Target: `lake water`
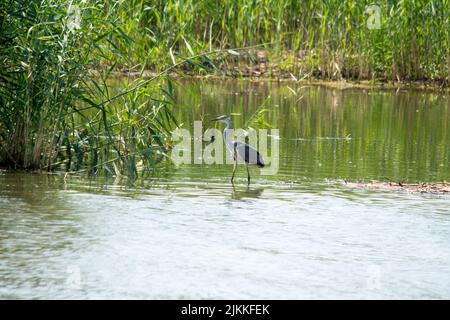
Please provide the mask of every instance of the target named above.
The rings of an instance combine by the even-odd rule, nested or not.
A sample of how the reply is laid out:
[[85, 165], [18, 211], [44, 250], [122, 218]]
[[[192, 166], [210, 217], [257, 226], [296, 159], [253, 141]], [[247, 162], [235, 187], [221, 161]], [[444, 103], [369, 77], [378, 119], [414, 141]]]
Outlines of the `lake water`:
[[280, 299], [317, 298], [384, 299], [415, 298], [450, 299], [450, 197], [347, 188], [342, 181], [450, 181], [450, 96], [436, 93], [328, 89], [316, 86], [302, 87], [292, 83], [191, 81], [177, 84], [175, 114], [184, 127], [190, 129], [194, 120], [209, 119], [220, 114], [231, 114], [236, 127], [240, 127], [263, 103], [268, 110], [264, 118], [280, 132], [280, 167], [277, 175], [261, 175], [258, 169], [251, 169], [252, 184], [247, 188], [245, 167], [238, 168], [235, 186], [230, 184], [232, 165], [194, 165], [170, 166], [156, 178], [141, 179], [132, 184], [125, 180], [98, 178], [94, 180], [81, 176], [48, 175], [0, 172], [0, 298], [74, 298], [78, 299], [113, 298], [173, 299], [258, 298]]

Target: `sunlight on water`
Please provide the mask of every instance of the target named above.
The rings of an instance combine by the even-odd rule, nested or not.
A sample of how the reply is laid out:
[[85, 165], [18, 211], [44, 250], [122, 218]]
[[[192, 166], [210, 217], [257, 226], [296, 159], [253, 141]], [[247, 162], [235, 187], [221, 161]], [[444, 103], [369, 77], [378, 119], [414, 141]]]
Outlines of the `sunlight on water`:
[[240, 126], [270, 94], [273, 100], [266, 120], [280, 130], [281, 141], [280, 170], [277, 176], [260, 176], [257, 169], [252, 169], [252, 185], [247, 187], [244, 167], [238, 168], [236, 187], [230, 185], [231, 165], [186, 165], [176, 169], [172, 167], [159, 178], [142, 179], [130, 184], [126, 179], [100, 178], [93, 180], [80, 176], [46, 175], [0, 172], [0, 298], [272, 298], [450, 298], [450, 197], [444, 196], [349, 189], [340, 180], [371, 180], [444, 181], [449, 179], [449, 153], [450, 121], [449, 98], [435, 94], [356, 91], [340, 91], [314, 87], [299, 88], [297, 97], [283, 85], [240, 82], [213, 83], [201, 82], [178, 84], [176, 113], [188, 129], [194, 120], [224, 114], [234, 114], [235, 126]]

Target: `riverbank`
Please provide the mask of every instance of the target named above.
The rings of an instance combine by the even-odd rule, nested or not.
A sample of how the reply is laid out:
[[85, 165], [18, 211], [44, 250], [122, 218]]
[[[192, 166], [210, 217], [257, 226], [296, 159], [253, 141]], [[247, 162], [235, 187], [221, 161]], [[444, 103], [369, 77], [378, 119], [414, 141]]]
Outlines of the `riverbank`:
[[[260, 75], [256, 76], [252, 75], [245, 75], [235, 76], [237, 75], [215, 74], [202, 75], [194, 74], [189, 74], [185, 79], [216, 80], [234, 80], [239, 79], [257, 82], [262, 81], [286, 83], [300, 83], [306, 85], [316, 85], [341, 90], [352, 89], [377, 90], [418, 90], [432, 92], [450, 93], [450, 86], [437, 81], [380, 81], [358, 80], [343, 79], [339, 80], [324, 80], [311, 77], [299, 80], [289, 76], [275, 77], [277, 78]], [[122, 71], [124, 72], [115, 72], [114, 75], [118, 77], [138, 77], [140, 73]], [[159, 73], [148, 70], [143, 73], [143, 79], [151, 79]], [[177, 73], [173, 72], [169, 75], [175, 79], [179, 79], [183, 78]]]
[[[264, 81], [294, 83], [323, 86], [340, 90], [359, 88], [359, 89], [382, 90], [417, 90], [443, 92], [447, 93], [450, 92], [450, 81], [446, 79], [434, 80], [411, 80], [365, 79], [361, 79], [347, 78], [343, 76], [328, 78], [323, 78], [314, 74], [313, 72], [293, 74], [296, 67], [289, 69], [280, 68], [278, 64], [249, 64], [242, 63], [232, 66], [223, 66], [208, 73], [204, 69], [200, 70], [189, 67], [180, 66], [177, 71], [171, 71], [167, 74], [174, 79], [180, 79], [185, 78], [190, 79], [221, 80], [219, 81], [242, 79], [248, 81]], [[146, 70], [138, 72], [124, 69], [111, 72], [116, 77], [126, 77], [150, 79], [160, 76], [162, 71]]]

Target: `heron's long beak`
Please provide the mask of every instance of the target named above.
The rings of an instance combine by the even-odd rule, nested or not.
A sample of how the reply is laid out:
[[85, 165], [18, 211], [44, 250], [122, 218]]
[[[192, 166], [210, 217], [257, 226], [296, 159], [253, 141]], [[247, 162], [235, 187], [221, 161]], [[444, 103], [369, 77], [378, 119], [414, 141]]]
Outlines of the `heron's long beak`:
[[220, 117], [209, 120], [212, 121], [210, 122], [217, 121], [219, 120], [219, 118]]

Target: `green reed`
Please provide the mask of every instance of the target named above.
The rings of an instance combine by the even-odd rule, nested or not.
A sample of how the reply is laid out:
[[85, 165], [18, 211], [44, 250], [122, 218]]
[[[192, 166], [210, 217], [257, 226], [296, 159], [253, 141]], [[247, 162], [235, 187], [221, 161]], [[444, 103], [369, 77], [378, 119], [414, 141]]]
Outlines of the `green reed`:
[[[159, 69], [171, 64], [171, 57], [167, 54], [170, 49], [182, 56], [190, 53], [186, 41], [197, 51], [205, 51], [209, 49], [242, 47], [265, 43], [272, 62], [280, 64], [283, 69], [298, 76], [310, 74], [327, 79], [351, 78], [355, 79], [408, 80], [448, 80], [450, 76], [450, 4], [448, 0], [405, 0], [401, 1], [383, 0], [375, 2], [370, 1], [308, 0], [225, 0], [221, 1], [195, 0], [157, 0], [153, 1], [134, 0], [116, 2], [114, 14], [123, 27], [137, 41], [128, 49], [128, 57], [136, 63], [146, 62], [149, 68]], [[380, 16], [380, 27], [373, 29], [366, 27], [371, 15], [369, 8], [370, 4], [378, 5]]]
[[0, 121], [0, 166], [15, 168], [52, 170], [58, 168], [70, 170], [88, 169], [92, 173], [104, 171], [136, 177], [139, 167], [152, 170], [166, 154], [166, 140], [171, 128], [177, 122], [171, 115], [171, 90], [163, 89], [171, 85], [162, 76], [151, 82], [143, 82], [142, 77], [124, 79], [111, 85], [114, 80], [112, 76], [116, 64], [129, 65], [129, 59], [121, 48], [131, 45], [133, 41], [114, 20], [104, 14], [105, 6], [100, 4], [81, 3], [46, 0], [32, 2], [11, 0], [2, 3], [0, 14], [1, 18]]

